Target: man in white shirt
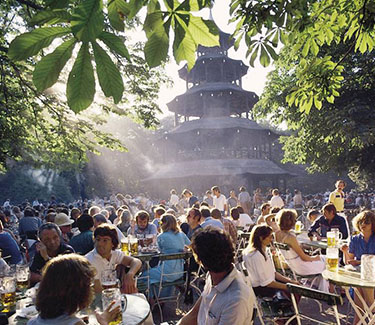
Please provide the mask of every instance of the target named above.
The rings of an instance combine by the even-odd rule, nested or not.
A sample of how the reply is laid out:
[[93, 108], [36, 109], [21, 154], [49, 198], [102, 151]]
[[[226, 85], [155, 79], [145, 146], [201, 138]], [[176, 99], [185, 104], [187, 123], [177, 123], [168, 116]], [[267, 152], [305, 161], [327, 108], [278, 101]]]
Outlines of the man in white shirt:
[[280, 208], [281, 210], [284, 206], [284, 202], [280, 196], [279, 195], [279, 190], [277, 189], [273, 189], [272, 193], [272, 197], [270, 201], [271, 208], [276, 207]]
[[226, 198], [223, 194], [222, 195], [218, 186], [214, 186], [211, 190], [213, 194], [213, 204], [214, 208], [217, 208], [222, 214], [222, 216], [224, 216], [226, 211], [227, 211], [227, 203]]
[[142, 266], [142, 262], [139, 260], [130, 256], [126, 256], [125, 253], [117, 249], [119, 242], [116, 230], [114, 226], [106, 223], [98, 226], [94, 232], [95, 248], [87, 254], [85, 256], [95, 268], [97, 272], [94, 282], [94, 286], [95, 292], [99, 292], [102, 290], [101, 277], [102, 272], [107, 269], [114, 270], [116, 269], [117, 265], [122, 265], [129, 268], [128, 272], [122, 276], [121, 283], [122, 281], [122, 291], [125, 293], [136, 293], [137, 291], [135, 280], [135, 275]]
[[179, 322], [180, 325], [189, 324], [205, 325], [208, 324], [232, 324], [241, 325], [250, 324], [252, 319], [255, 297], [251, 289], [247, 286], [241, 273], [233, 266], [234, 258], [234, 249], [232, 244], [228, 235], [217, 229], [207, 228], [197, 234], [193, 239], [192, 244], [192, 248], [197, 257], [197, 261], [208, 271], [205, 288], [200, 297], [194, 306]]
[[170, 192], [170, 197], [169, 206], [174, 206], [178, 204], [179, 202], [179, 198], [175, 189], [172, 189]]

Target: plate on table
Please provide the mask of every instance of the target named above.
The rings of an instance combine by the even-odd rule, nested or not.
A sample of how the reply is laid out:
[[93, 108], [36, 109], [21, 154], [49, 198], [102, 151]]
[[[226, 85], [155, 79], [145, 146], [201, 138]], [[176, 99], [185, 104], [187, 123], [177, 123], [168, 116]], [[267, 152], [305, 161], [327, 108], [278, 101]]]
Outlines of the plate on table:
[[17, 311], [17, 316], [24, 318], [30, 319], [38, 315], [38, 311], [36, 309], [35, 305], [31, 305], [23, 308], [21, 310]]

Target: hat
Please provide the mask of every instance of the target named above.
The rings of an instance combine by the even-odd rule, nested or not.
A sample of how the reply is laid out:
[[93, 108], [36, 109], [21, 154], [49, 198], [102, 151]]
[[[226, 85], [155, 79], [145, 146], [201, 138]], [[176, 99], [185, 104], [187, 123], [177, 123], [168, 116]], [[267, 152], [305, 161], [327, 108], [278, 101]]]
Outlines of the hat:
[[70, 225], [75, 221], [71, 219], [64, 213], [58, 213], [55, 218], [55, 224], [56, 224], [61, 227], [62, 226], [66, 226]]

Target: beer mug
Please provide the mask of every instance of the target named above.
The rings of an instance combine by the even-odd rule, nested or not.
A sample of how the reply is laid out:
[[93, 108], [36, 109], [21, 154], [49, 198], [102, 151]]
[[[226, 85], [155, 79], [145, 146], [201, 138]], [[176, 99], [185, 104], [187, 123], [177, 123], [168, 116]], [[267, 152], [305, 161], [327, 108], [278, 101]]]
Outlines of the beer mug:
[[138, 239], [134, 237], [132, 237], [129, 239], [130, 247], [130, 251], [131, 255], [138, 255]]
[[13, 309], [15, 308], [16, 302], [16, 276], [13, 274], [5, 274], [0, 280], [1, 303], [3, 307], [2, 313], [3, 312], [9, 312]]
[[126, 254], [124, 255], [129, 255], [129, 240], [126, 236], [125, 238], [121, 240], [121, 251], [122, 251]]
[[101, 283], [103, 290], [111, 288], [118, 288], [118, 282], [119, 282], [117, 278], [116, 270], [108, 269], [106, 269], [102, 271], [101, 276]]
[[25, 292], [28, 287], [29, 283], [29, 279], [30, 273], [29, 266], [25, 264], [17, 264], [16, 267], [16, 273], [17, 285], [17, 289], [22, 292]]
[[339, 255], [339, 251], [338, 248], [330, 247], [328, 247], [326, 251], [326, 266], [327, 270], [334, 272], [337, 272], [338, 270]]
[[141, 234], [139, 234], [136, 236], [138, 241], [138, 246], [142, 247], [146, 246], [145, 243], [145, 235]]
[[375, 277], [375, 257], [374, 255], [364, 254], [361, 257], [361, 278], [362, 280], [373, 281], [373, 280]]
[[342, 239], [342, 234], [339, 230], [338, 228], [334, 228], [330, 230], [333, 232], [334, 232], [337, 245]]
[[302, 229], [302, 223], [301, 221], [297, 221], [295, 225], [295, 232], [297, 233], [301, 233]]
[[146, 246], [150, 247], [151, 246], [154, 244], [155, 239], [155, 235], [151, 234], [147, 234], [146, 237], [145, 242]]
[[330, 232], [327, 232], [327, 247], [331, 248], [336, 247], [336, 233], [332, 231], [328, 231]]
[[126, 297], [122, 295], [121, 296], [120, 289], [116, 288], [109, 288], [111, 289], [106, 289], [102, 291], [102, 302], [103, 312], [114, 300], [115, 304], [112, 306], [111, 311], [115, 307], [120, 306], [120, 311], [118, 315], [114, 321], [109, 322], [109, 325], [123, 324], [122, 323], [122, 313], [124, 309], [125, 311], [126, 305]]

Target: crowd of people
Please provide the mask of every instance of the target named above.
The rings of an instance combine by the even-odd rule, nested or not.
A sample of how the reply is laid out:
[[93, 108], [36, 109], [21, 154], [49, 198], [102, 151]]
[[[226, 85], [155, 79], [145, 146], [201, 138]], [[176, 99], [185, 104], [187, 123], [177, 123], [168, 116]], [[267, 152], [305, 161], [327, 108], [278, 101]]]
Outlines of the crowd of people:
[[[7, 199], [0, 210], [0, 248], [2, 252], [1, 272], [6, 272], [6, 264], [29, 263], [31, 272], [30, 286], [40, 283], [36, 305], [40, 315], [29, 324], [64, 324], [60, 319], [69, 320], [73, 324], [81, 324], [75, 315], [79, 310], [85, 308], [91, 300], [89, 283], [92, 279], [95, 293], [104, 289], [101, 282], [102, 274], [107, 269], [117, 270], [122, 293], [137, 293], [136, 276], [149, 277], [151, 285], [160, 282], [161, 264], [145, 270], [140, 260], [119, 249], [120, 243], [130, 236], [148, 238], [156, 244], [161, 253], [177, 253], [192, 249], [197, 260], [208, 272], [205, 287], [201, 296], [190, 312], [180, 320], [180, 324], [247, 324], [252, 315], [255, 299], [253, 294], [263, 297], [272, 297], [279, 291], [288, 299], [289, 295], [286, 283], [302, 284], [276, 271], [272, 257], [274, 241], [290, 246], [284, 257], [288, 265], [296, 274], [303, 275], [321, 274], [325, 267], [325, 257], [321, 255], [310, 255], [305, 252], [293, 231], [297, 220], [303, 223], [309, 237], [320, 239], [327, 236], [327, 232], [336, 228], [344, 239], [351, 237], [350, 244], [341, 248], [342, 264], [359, 265], [363, 254], [375, 254], [375, 216], [371, 209], [374, 203], [372, 195], [364, 194], [344, 193], [345, 182], [340, 180], [336, 183], [335, 190], [329, 193], [303, 196], [300, 191], [280, 193], [279, 189], [272, 189], [264, 193], [258, 188], [250, 195], [244, 186], [240, 187], [238, 197], [233, 189], [227, 199], [218, 186], [214, 186], [203, 195], [195, 195], [190, 189], [184, 189], [179, 196], [173, 188], [168, 199], [155, 202], [143, 195], [135, 196], [116, 194], [107, 198], [92, 200], [78, 200], [68, 204], [58, 203], [53, 196], [49, 202], [33, 201], [14, 206]], [[45, 292], [53, 284], [53, 277], [59, 277], [73, 267], [77, 273], [66, 275], [65, 285], [74, 287], [76, 279], [80, 284], [81, 299], [70, 302], [64, 302], [65, 289], [51, 297]], [[234, 267], [236, 252], [239, 248], [238, 229], [251, 233], [248, 245], [242, 252], [245, 265], [249, 272], [252, 289], [246, 286], [242, 274]], [[184, 267], [182, 261], [164, 261], [164, 272], [171, 273], [182, 272]], [[107, 324], [116, 314], [109, 309], [96, 316], [100, 324]], [[352, 220], [344, 213], [347, 206], [364, 210], [353, 219], [353, 227], [349, 226]], [[318, 289], [326, 292], [335, 290], [322, 277], [318, 283]], [[363, 295], [369, 304], [374, 301], [374, 292], [370, 289], [363, 289]], [[362, 304], [356, 296], [356, 303]], [[170, 281], [176, 280], [172, 275]], [[52, 300], [46, 302], [47, 296]]]

